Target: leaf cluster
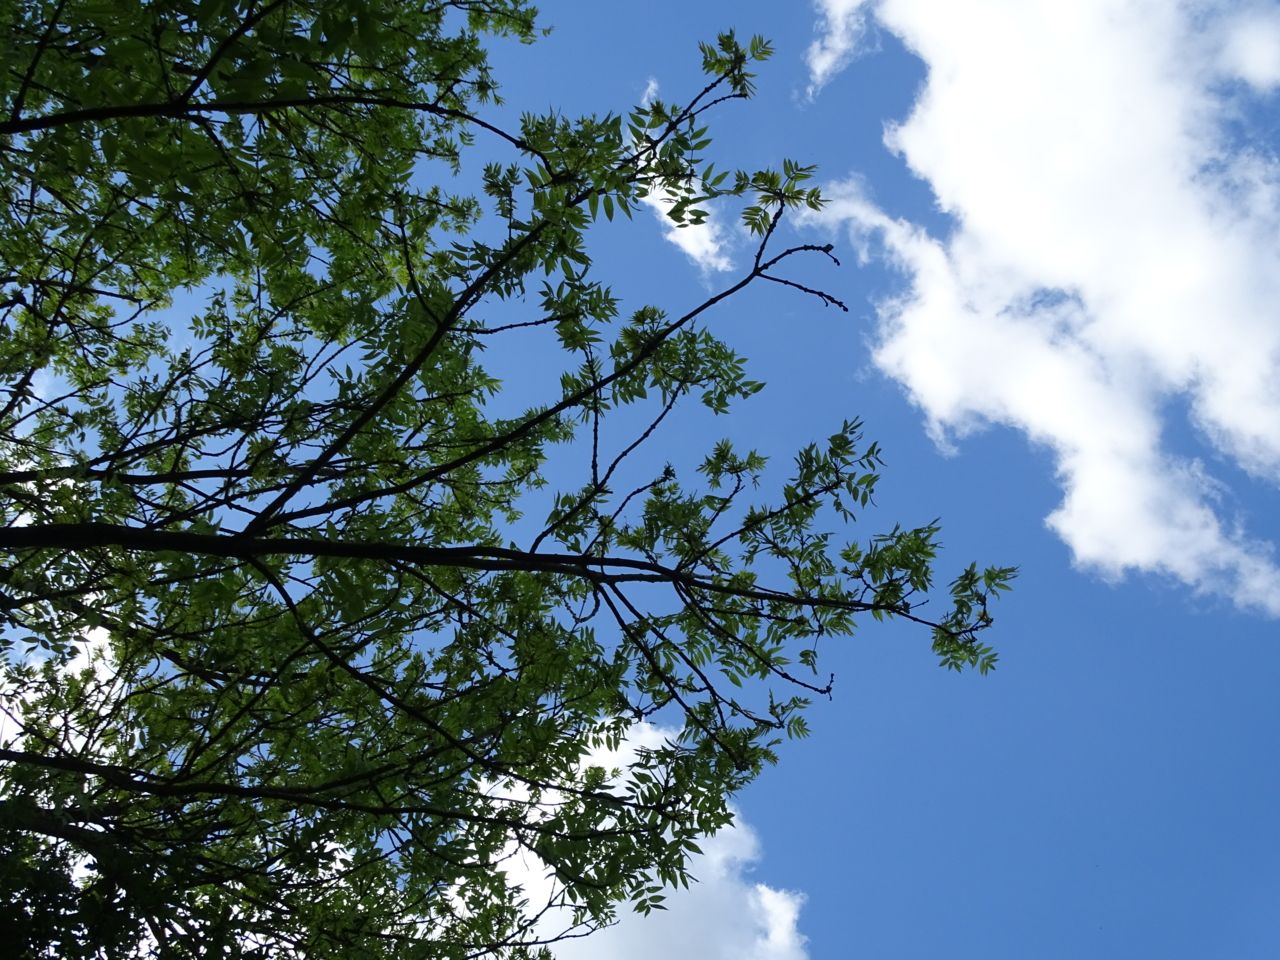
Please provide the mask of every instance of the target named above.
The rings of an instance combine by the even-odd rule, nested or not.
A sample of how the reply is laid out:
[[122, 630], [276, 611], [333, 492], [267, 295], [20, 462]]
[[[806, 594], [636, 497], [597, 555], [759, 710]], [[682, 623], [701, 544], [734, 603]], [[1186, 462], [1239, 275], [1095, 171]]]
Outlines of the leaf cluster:
[[[721, 415], [762, 389], [719, 327], [735, 296], [764, 281], [843, 307], [785, 274], [794, 257], [831, 255], [830, 247], [779, 243], [783, 216], [822, 203], [808, 166], [720, 173], [708, 162], [710, 113], [752, 93], [751, 69], [771, 48], [727, 33], [701, 49], [707, 84], [681, 104], [645, 103], [622, 116], [527, 115], [510, 131], [486, 118], [498, 95], [484, 52], [490, 36], [537, 37], [533, 8], [521, 0], [153, 0], [49, 0], [6, 7], [0, 113], [0, 694], [7, 731], [0, 745], [0, 903], [24, 925], [23, 956], [537, 957], [549, 943], [611, 921], [620, 905], [659, 909], [665, 888], [686, 883], [697, 840], [730, 822], [729, 798], [773, 760], [781, 739], [805, 734], [804, 706], [831, 688], [819, 673], [819, 639], [852, 633], [859, 614], [919, 621], [946, 666], [991, 668], [988, 607], [1013, 571], [969, 569], [953, 583], [947, 611], [923, 616], [937, 545], [935, 525], [846, 544], [836, 533], [871, 503], [882, 464], [855, 421], [800, 452], [779, 491], [763, 455], [718, 441], [689, 477], [649, 454], [688, 398]], [[740, 276], [700, 302], [623, 305], [593, 268], [588, 238], [654, 195], [668, 199], [676, 223], [702, 223], [711, 204], [738, 200], [757, 247]], [[483, 365], [484, 354], [533, 343], [529, 364], [561, 365], [545, 394], [514, 397]], [[550, 892], [536, 899], [516, 878], [529, 857], [547, 872]]]

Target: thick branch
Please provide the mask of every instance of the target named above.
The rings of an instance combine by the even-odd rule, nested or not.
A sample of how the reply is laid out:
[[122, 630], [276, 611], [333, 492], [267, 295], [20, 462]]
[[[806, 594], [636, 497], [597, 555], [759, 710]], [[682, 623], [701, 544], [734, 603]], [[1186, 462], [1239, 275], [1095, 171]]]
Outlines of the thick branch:
[[252, 100], [218, 100], [199, 102], [176, 100], [146, 103], [104, 105], [37, 116], [23, 117], [0, 122], [0, 136], [18, 135], [75, 124], [90, 123], [108, 123], [131, 118], [155, 118], [184, 119], [203, 114], [262, 114], [291, 109], [354, 106], [381, 107], [413, 111], [464, 122], [477, 126], [507, 141], [523, 151], [542, 158], [526, 141], [463, 111], [428, 102], [407, 100], [398, 97], [370, 93], [334, 93]]
[[144, 529], [97, 523], [16, 526], [0, 530], [0, 551], [43, 549], [71, 550], [116, 547], [147, 552], [175, 552], [250, 560], [264, 556], [336, 557], [488, 571], [516, 570], [579, 577], [600, 585], [616, 585], [629, 582], [671, 583], [689, 589], [766, 603], [779, 603], [811, 608], [863, 612], [878, 611], [956, 634], [939, 623], [915, 616], [904, 606], [792, 593], [780, 590], [728, 585], [656, 562], [623, 557], [538, 553], [509, 548], [477, 546], [434, 547], [380, 542], [333, 541], [308, 538], [270, 538]]

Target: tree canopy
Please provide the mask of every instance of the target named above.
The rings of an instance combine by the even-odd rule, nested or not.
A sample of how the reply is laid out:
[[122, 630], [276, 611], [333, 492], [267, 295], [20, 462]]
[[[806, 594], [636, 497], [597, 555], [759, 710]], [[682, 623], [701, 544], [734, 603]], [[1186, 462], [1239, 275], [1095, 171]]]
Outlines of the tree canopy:
[[[527, 115], [509, 130], [494, 120], [498, 93], [484, 50], [495, 36], [536, 40], [535, 10], [522, 0], [12, 0], [4, 4], [0, 108], [0, 682], [0, 906], [19, 956], [520, 957], [612, 918], [621, 904], [648, 911], [686, 874], [697, 840], [729, 823], [728, 799], [772, 761], [781, 738], [803, 734], [807, 698], [827, 693], [817, 641], [853, 632], [858, 614], [918, 621], [945, 667], [990, 669], [988, 600], [1013, 576], [1009, 569], [963, 570], [931, 619], [918, 606], [931, 584], [938, 528], [899, 529], [859, 542], [836, 534], [874, 495], [881, 458], [855, 422], [821, 425], [776, 490], [760, 454], [710, 441], [700, 468], [683, 474], [649, 451], [688, 399], [720, 412], [759, 390], [719, 323], [749, 286], [777, 282], [825, 307], [840, 301], [786, 273], [796, 257], [832, 257], [830, 246], [780, 241], [787, 212], [821, 205], [808, 167], [719, 172], [708, 163], [710, 114], [752, 93], [752, 66], [770, 46], [726, 33], [700, 50], [707, 83], [679, 104], [654, 101], [609, 116]], [[622, 304], [591, 265], [591, 231], [620, 228], [645, 197], [664, 199], [676, 222], [699, 223], [709, 203], [736, 203], [758, 246], [739, 275], [697, 303]], [[513, 335], [537, 337], [565, 363], [552, 395], [511, 397], [481, 361]], [[536, 901], [509, 877], [517, 855], [546, 866], [552, 894]]]

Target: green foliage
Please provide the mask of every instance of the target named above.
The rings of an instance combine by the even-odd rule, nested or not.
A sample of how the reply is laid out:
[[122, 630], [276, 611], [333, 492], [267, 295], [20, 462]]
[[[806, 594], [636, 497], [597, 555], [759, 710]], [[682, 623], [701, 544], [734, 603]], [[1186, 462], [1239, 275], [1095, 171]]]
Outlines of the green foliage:
[[[871, 504], [881, 460], [855, 421], [798, 453], [788, 481], [770, 498], [764, 457], [719, 441], [690, 479], [641, 456], [672, 410], [692, 396], [719, 414], [762, 388], [712, 326], [717, 308], [760, 280], [843, 306], [781, 273], [792, 257], [832, 253], [809, 243], [777, 250], [777, 227], [787, 211], [821, 205], [808, 166], [720, 173], [707, 161], [709, 112], [752, 91], [751, 66], [771, 48], [726, 34], [701, 48], [707, 85], [683, 106], [656, 102], [610, 117], [527, 116], [510, 132], [483, 118], [498, 93], [484, 56], [485, 37], [536, 38], [533, 9], [523, 0], [157, 0], [6, 3], [0, 118], [0, 671], [8, 734], [0, 746], [0, 902], [21, 956], [539, 957], [546, 939], [608, 922], [622, 903], [648, 912], [686, 873], [699, 838], [729, 823], [728, 798], [772, 761], [781, 738], [804, 735], [807, 697], [826, 694], [815, 645], [822, 636], [851, 634], [859, 613], [923, 623], [944, 666], [991, 668], [987, 606], [1013, 572], [970, 568], [952, 583], [950, 608], [927, 620], [918, 602], [931, 585], [937, 526], [839, 544], [833, 531]], [[710, 202], [736, 202], [759, 247], [741, 277], [698, 305], [623, 307], [593, 270], [587, 237], [652, 195], [669, 199], [676, 223], [702, 223]], [[498, 382], [479, 361], [511, 336], [538, 336], [565, 364], [559, 392], [497, 417]], [[533, 855], [555, 880], [543, 901], [513, 883], [515, 856]], [[629, 439], [601, 430], [625, 406]], [[534, 923], [550, 907], [561, 927]]]

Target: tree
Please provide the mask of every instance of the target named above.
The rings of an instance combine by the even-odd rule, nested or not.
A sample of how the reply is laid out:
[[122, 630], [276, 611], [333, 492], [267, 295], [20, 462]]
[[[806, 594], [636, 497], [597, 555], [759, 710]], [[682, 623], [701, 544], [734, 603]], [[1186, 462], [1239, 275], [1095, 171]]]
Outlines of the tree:
[[[770, 54], [766, 42], [725, 35], [701, 49], [707, 84], [682, 106], [656, 102], [604, 117], [525, 116], [514, 130], [487, 120], [498, 95], [483, 51], [486, 36], [535, 39], [534, 10], [523, 0], [155, 0], [29, 0], [4, 7], [6, 65], [0, 73], [0, 383], [0, 593], [6, 731], [0, 744], [0, 895], [24, 956], [518, 957], [609, 920], [620, 903], [651, 910], [685, 873], [697, 840], [729, 822], [728, 798], [772, 761], [780, 737], [803, 734], [806, 697], [829, 691], [818, 672], [817, 640], [851, 633], [857, 613], [920, 622], [945, 666], [990, 668], [987, 603], [1013, 573], [969, 567], [952, 583], [947, 611], [925, 620], [917, 602], [930, 585], [937, 528], [896, 529], [865, 544], [839, 544], [830, 532], [871, 501], [880, 460], [855, 421], [800, 451], [780, 494], [760, 499], [763, 457], [716, 442], [692, 480], [642, 456], [672, 410], [692, 396], [719, 412], [761, 388], [713, 328], [715, 314], [753, 283], [776, 282], [836, 307], [840, 301], [785, 275], [795, 256], [831, 257], [831, 247], [777, 240], [786, 211], [821, 204], [808, 167], [720, 174], [706, 163], [708, 112], [751, 94], [751, 64]], [[699, 223], [709, 201], [738, 202], [759, 246], [744, 274], [697, 305], [623, 307], [591, 269], [588, 229], [631, 213], [644, 196], [664, 197], [676, 222]], [[567, 366], [559, 392], [504, 418], [489, 412], [500, 385], [479, 360], [518, 329], [556, 345]], [[549, 903], [531, 903], [504, 869], [517, 852], [535, 856], [556, 879]], [[607, 770], [599, 759], [649, 723], [678, 730]], [[602, 428], [624, 407], [638, 427], [623, 443]], [[477, 196], [449, 191], [470, 176]]]

